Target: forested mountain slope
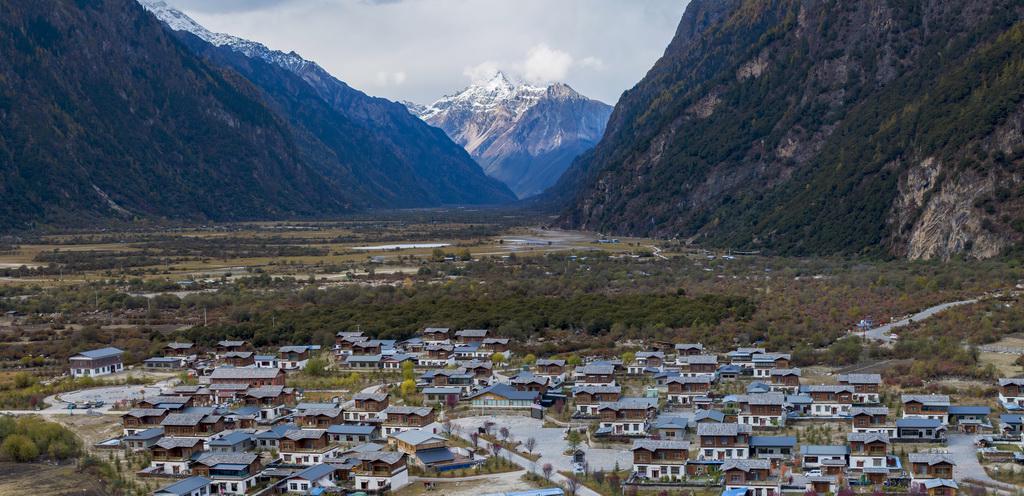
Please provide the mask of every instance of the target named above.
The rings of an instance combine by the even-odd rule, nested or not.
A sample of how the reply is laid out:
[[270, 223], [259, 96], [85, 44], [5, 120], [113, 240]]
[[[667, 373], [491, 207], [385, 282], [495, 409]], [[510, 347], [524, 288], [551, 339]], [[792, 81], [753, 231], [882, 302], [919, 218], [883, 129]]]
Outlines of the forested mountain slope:
[[754, 249], [787, 254], [887, 254], [917, 258], [944, 258], [959, 254], [986, 258], [1019, 246], [1024, 228], [1024, 161], [1024, 29], [1022, 3], [1008, 0], [908, 1], [693, 0], [687, 8], [676, 35], [663, 56], [639, 84], [624, 94], [614, 111], [604, 137], [593, 151], [579, 158], [547, 196], [569, 198], [561, 220], [565, 225], [612, 232], [686, 239], [713, 246]]

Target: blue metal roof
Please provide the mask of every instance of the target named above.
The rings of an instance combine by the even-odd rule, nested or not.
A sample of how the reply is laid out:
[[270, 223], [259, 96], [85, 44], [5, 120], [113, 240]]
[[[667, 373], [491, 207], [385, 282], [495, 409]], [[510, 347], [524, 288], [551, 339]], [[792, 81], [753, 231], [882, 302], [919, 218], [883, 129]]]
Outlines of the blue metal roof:
[[187, 495], [196, 490], [209, 485], [212, 484], [212, 480], [199, 476], [193, 476], [165, 487], [156, 491], [154, 494], [159, 495], [165, 494], [172, 495]]
[[416, 457], [423, 463], [428, 465], [438, 463], [450, 461], [454, 460], [454, 454], [447, 448], [443, 447], [441, 448], [434, 448], [422, 450], [418, 450], [416, 453]]
[[896, 420], [896, 426], [899, 428], [939, 428], [942, 424], [938, 419], [914, 418], [902, 418]]
[[987, 415], [991, 413], [991, 409], [986, 406], [950, 406], [948, 410], [950, 415]]
[[791, 447], [796, 445], [796, 438], [792, 436], [752, 436], [748, 444], [752, 447]]
[[310, 481], [315, 481], [331, 475], [335, 470], [334, 466], [326, 464], [319, 464], [307, 468], [293, 475], [294, 478], [299, 478]]
[[71, 358], [84, 357], [94, 359], [106, 358], [123, 354], [123, 351], [114, 347], [107, 347], [98, 349], [85, 351], [81, 352]]
[[372, 434], [378, 427], [371, 425], [334, 424], [327, 427], [327, 432], [331, 434], [345, 434], [368, 435]]

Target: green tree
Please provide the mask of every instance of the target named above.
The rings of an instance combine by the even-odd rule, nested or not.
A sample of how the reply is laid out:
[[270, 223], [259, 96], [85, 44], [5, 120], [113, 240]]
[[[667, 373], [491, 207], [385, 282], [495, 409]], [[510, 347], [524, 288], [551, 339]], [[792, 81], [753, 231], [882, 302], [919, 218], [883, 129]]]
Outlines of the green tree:
[[14, 434], [7, 437], [0, 446], [0, 454], [9, 459], [18, 462], [27, 462], [35, 460], [39, 455], [39, 450], [35, 443], [28, 436], [21, 434]]
[[504, 354], [499, 352], [495, 352], [491, 357], [491, 361], [495, 364], [499, 364], [504, 363], [505, 359], [506, 358]]
[[636, 356], [634, 352], [633, 352], [628, 351], [623, 353], [621, 357], [624, 365], [628, 365], [634, 362]]
[[402, 376], [404, 380], [415, 380], [415, 373], [413, 363], [410, 361], [404, 361], [401, 366], [402, 370]]
[[532, 365], [536, 362], [537, 358], [534, 354], [531, 353], [524, 356], [523, 361], [525, 364]]

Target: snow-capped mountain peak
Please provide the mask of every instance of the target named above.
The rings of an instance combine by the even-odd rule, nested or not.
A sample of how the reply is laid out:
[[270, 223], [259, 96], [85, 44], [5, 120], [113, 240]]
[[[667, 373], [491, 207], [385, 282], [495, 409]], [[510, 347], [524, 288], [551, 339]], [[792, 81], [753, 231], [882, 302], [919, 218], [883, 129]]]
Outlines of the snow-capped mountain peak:
[[553, 83], [544, 87], [518, 82], [500, 70], [485, 81], [476, 82], [458, 93], [445, 96], [428, 106], [403, 101], [411, 113], [442, 129], [473, 156], [489, 175], [505, 182], [520, 198], [536, 194], [552, 184], [577, 154], [592, 146], [600, 139], [612, 107], [583, 96], [564, 83]]

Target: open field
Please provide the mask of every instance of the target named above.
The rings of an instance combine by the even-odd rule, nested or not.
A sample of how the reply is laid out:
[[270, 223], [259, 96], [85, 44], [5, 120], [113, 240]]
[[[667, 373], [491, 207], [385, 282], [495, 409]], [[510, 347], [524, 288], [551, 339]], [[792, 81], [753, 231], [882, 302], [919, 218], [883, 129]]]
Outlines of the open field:
[[23, 496], [27, 494], [50, 495], [105, 496], [109, 494], [104, 484], [91, 474], [77, 472], [75, 465], [28, 464], [0, 463], [0, 496]]

